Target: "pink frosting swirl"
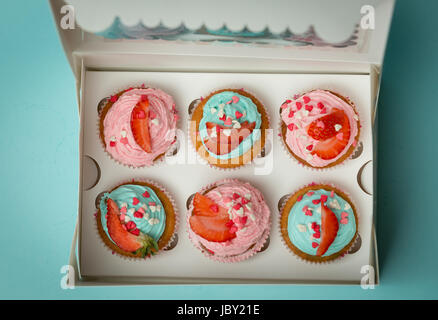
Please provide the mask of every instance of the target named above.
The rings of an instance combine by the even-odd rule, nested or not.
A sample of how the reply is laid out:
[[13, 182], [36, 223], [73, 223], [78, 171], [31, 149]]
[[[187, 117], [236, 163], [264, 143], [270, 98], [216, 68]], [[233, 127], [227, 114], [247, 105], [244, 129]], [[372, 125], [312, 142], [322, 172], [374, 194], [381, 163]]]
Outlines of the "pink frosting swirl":
[[[286, 133], [285, 142], [295, 155], [299, 157], [314, 167], [324, 167], [337, 160], [343, 156], [354, 142], [358, 132], [358, 116], [353, 107], [342, 99], [328, 91], [324, 90], [315, 90], [299, 97], [295, 100], [288, 100], [282, 107], [281, 117], [283, 121], [288, 128]], [[344, 111], [348, 119], [350, 126], [350, 137], [348, 142], [342, 151], [335, 158], [326, 160], [321, 158], [306, 148], [310, 145], [314, 145], [319, 142], [308, 135], [307, 129], [310, 124], [317, 119], [331, 113], [334, 108]]]
[[[103, 122], [104, 128], [104, 136], [106, 147], [106, 151], [116, 160], [122, 163], [136, 167], [152, 165], [155, 158], [167, 151], [174, 141], [176, 134], [177, 113], [175, 108], [175, 104], [171, 96], [159, 89], [147, 88], [140, 88], [127, 91], [121, 95], [108, 111]], [[144, 95], [148, 97], [150, 114], [149, 123], [149, 130], [151, 141], [151, 152], [147, 154], [136, 142], [132, 133], [130, 123], [132, 110]]]
[[[201, 245], [214, 253], [212, 257], [217, 260], [226, 261], [228, 257], [235, 258], [234, 261], [247, 258], [261, 249], [270, 231], [270, 211], [265, 201], [261, 192], [248, 183], [240, 181], [236, 179], [228, 179], [215, 183], [216, 187], [204, 194], [222, 207], [227, 208], [231, 219], [236, 222], [237, 229], [235, 238], [224, 242], [213, 242], [206, 240], [198, 235], [189, 227], [189, 236], [197, 247]], [[242, 203], [243, 197], [247, 203], [242, 205], [243, 211], [238, 212], [232, 208], [238, 203]], [[242, 217], [246, 217], [246, 223], [242, 225], [237, 222]], [[191, 205], [188, 215], [188, 226], [190, 226], [189, 219], [192, 213], [193, 207]], [[234, 194], [239, 194], [239, 198], [233, 199]]]

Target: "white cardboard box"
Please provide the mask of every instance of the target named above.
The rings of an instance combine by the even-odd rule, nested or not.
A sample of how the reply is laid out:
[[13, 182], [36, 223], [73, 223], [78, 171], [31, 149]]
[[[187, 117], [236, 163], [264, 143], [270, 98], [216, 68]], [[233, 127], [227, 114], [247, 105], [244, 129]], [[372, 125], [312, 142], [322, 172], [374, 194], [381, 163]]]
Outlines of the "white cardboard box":
[[[368, 275], [376, 285], [379, 280], [373, 191], [375, 187], [375, 143], [373, 147], [373, 128], [379, 84], [379, 77], [394, 1], [333, 1], [328, 8], [324, 1], [309, 1], [304, 4], [297, 1], [280, 2], [267, 17], [263, 5], [253, 4], [250, 10], [244, 3], [234, 4], [223, 1], [215, 14], [200, 1], [184, 1], [184, 9], [162, 10], [176, 4], [167, 0], [157, 6], [142, 2], [131, 6], [129, 11], [117, 1], [105, 1], [105, 5], [68, 1], [70, 8], [61, 0], [51, 0], [52, 9], [67, 56], [76, 76], [80, 119], [80, 174], [78, 223], [72, 245], [70, 264], [73, 268], [75, 285], [182, 284], [215, 283], [263, 283], [360, 284], [363, 266], [370, 265], [375, 272]], [[190, 102], [216, 88], [225, 87], [244, 87], [262, 100], [268, 111], [273, 129], [272, 150], [266, 158], [273, 161], [273, 171], [267, 175], [254, 175], [257, 164], [236, 171], [223, 173], [200, 164], [173, 165], [165, 164], [153, 168], [131, 169], [121, 166], [107, 157], [99, 143], [97, 132], [97, 105], [101, 99], [121, 89], [141, 83], [160, 87], [174, 97], [182, 117], [178, 127], [186, 134], [187, 110]], [[264, 194], [273, 216], [269, 248], [248, 260], [233, 264], [219, 264], [206, 258], [192, 246], [186, 235], [185, 216], [185, 199], [204, 185], [225, 177], [237, 177], [254, 183]], [[93, 221], [96, 195], [117, 183], [136, 177], [152, 178], [166, 186], [174, 195], [180, 215], [179, 241], [175, 248], [148, 261], [135, 262], [123, 260], [107, 251], [98, 237]], [[278, 109], [282, 102], [295, 93], [302, 92], [314, 88], [326, 88], [341, 92], [356, 102], [363, 124], [361, 139], [363, 147], [360, 156], [344, 165], [321, 173], [301, 168], [293, 162], [281, 148], [277, 135]], [[281, 196], [310, 181], [330, 181], [346, 189], [358, 206], [362, 244], [360, 250], [328, 265], [309, 265], [297, 259], [282, 245], [276, 223], [278, 216], [277, 203]], [[111, 24], [116, 15], [126, 24], [133, 24], [140, 19], [149, 27], [160, 21], [165, 26], [173, 27], [183, 23], [194, 30], [204, 23], [207, 28], [214, 29], [224, 24], [235, 31], [247, 25], [250, 31], [262, 30], [265, 25], [277, 34], [286, 28], [303, 31], [310, 25], [332, 42], [339, 43], [355, 30], [352, 43], [338, 47], [324, 43], [312, 33], [307, 37], [297, 37], [286, 46], [283, 39], [266, 44], [233, 42], [187, 41], [187, 36], [171, 40], [109, 39], [93, 34]], [[360, 11], [364, 4], [371, 5], [374, 11], [375, 29], [364, 30], [354, 24], [360, 22]], [[66, 29], [61, 21], [73, 7], [77, 22], [74, 29]], [[222, 17], [221, 9], [231, 6], [246, 15], [230, 15], [220, 22], [217, 17]], [[177, 154], [189, 157], [193, 150], [182, 146]], [[105, 9], [97, 16], [93, 5]], [[288, 169], [288, 179], [284, 179], [284, 168]], [[197, 174], [201, 179], [186, 179]], [[188, 36], [191, 41], [194, 36], [189, 31]]]

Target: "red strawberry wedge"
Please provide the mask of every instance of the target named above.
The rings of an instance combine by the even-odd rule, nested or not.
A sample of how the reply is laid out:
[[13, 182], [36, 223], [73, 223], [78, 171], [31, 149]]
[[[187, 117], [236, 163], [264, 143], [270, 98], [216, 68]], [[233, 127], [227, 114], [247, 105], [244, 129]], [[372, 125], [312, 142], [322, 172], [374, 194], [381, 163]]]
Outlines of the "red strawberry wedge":
[[197, 234], [208, 241], [217, 242], [222, 242], [236, 238], [235, 232], [231, 232], [232, 222], [230, 219], [226, 209], [221, 206], [217, 205], [214, 201], [203, 195], [196, 193], [193, 200], [193, 207], [192, 214], [189, 221], [191, 229]]
[[148, 153], [152, 152], [151, 143], [149, 128], [149, 103], [147, 99], [137, 103], [137, 104], [133, 109], [131, 115], [131, 128], [133, 135], [134, 139], [141, 149]]
[[[333, 159], [341, 153], [347, 145], [350, 138], [350, 125], [347, 117], [343, 111], [335, 109], [334, 113], [324, 116], [312, 122], [308, 129], [308, 134], [313, 138], [320, 141], [315, 144], [311, 154], [315, 154], [322, 159], [327, 160]], [[337, 132], [335, 128], [335, 125], [341, 126]]]
[[112, 199], [108, 198], [107, 203], [107, 215], [108, 213], [107, 224], [108, 232], [111, 238], [115, 243], [118, 247], [125, 251], [129, 252], [133, 252], [141, 248], [143, 245], [140, 239], [136, 236], [123, 228], [119, 218], [119, 209], [116, 203]]
[[228, 216], [227, 210], [221, 206], [217, 205], [214, 201], [207, 197], [198, 193], [196, 193], [193, 199], [193, 209], [192, 214], [202, 216], [210, 216], [223, 218], [227, 218]]
[[[251, 123], [247, 121], [241, 123], [239, 129], [224, 126], [211, 122], [207, 122], [206, 125], [208, 136], [208, 138], [205, 142], [206, 148], [215, 154], [221, 155], [229, 153], [233, 150], [239, 146], [239, 144], [251, 134], [255, 127], [255, 122]], [[212, 132], [214, 129], [216, 132], [216, 137], [212, 137]]]
[[321, 222], [322, 236], [321, 241], [316, 254], [318, 256], [324, 255], [337, 236], [337, 233], [339, 229], [339, 224], [336, 216], [328, 207], [321, 203]]

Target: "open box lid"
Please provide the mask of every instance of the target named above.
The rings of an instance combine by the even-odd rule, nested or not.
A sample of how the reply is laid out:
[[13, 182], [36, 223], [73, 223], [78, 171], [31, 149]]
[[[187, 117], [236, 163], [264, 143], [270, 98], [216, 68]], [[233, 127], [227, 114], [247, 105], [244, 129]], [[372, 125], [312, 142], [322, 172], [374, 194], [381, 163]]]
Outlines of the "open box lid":
[[[211, 70], [223, 70], [226, 58], [246, 58], [237, 62], [240, 69], [263, 71], [302, 71], [303, 62], [339, 63], [350, 64], [347, 71], [364, 72], [364, 66], [374, 65], [379, 67], [382, 63], [395, 0], [308, 0], [258, 1], [244, 0], [240, 1], [224, 0], [214, 3], [202, 0], [178, 1], [173, 0], [149, 1], [132, 1], [102, 0], [89, 1], [77, 0], [50, 0], [54, 16], [66, 54], [76, 75], [80, 69], [78, 57], [101, 56], [90, 63], [97, 68], [104, 68], [114, 62], [108, 56], [125, 55], [151, 55], [149, 62], [152, 67], [158, 63], [152, 56], [156, 55], [177, 56], [180, 64], [188, 69], [193, 63], [188, 57], [195, 57], [195, 64]], [[127, 60], [126, 65], [118, 60], [118, 67], [131, 68], [146, 65], [135, 58]], [[178, 64], [171, 59], [162, 59], [159, 63], [162, 68], [178, 70]], [[214, 62], [221, 60], [219, 64], [211, 63], [198, 57], [215, 57]], [[258, 59], [260, 63], [244, 64], [249, 58]], [[291, 66], [278, 61], [301, 62]]]

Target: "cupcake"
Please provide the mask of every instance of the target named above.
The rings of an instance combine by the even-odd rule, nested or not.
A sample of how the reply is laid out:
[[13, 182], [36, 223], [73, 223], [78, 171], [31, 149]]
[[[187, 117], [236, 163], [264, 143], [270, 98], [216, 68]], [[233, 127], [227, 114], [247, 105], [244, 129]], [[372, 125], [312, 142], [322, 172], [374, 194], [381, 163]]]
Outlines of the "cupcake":
[[168, 94], [159, 89], [149, 88], [129, 88], [110, 97], [107, 101], [100, 113], [100, 119], [99, 126], [100, 138], [107, 153], [114, 159], [122, 164], [134, 167], [150, 166], [156, 161], [162, 157], [175, 141], [176, 137], [177, 112], [175, 108], [175, 104], [172, 97]]
[[204, 159], [212, 166], [227, 169], [236, 168], [252, 161], [252, 159], [259, 155], [265, 144], [265, 130], [269, 128], [269, 121], [268, 116], [262, 104], [252, 95], [241, 89], [223, 89], [214, 92], [202, 100], [194, 109], [191, 114], [191, 120], [189, 125], [189, 129], [191, 140], [199, 155]]
[[104, 243], [113, 251], [123, 256], [135, 258], [143, 258], [155, 254], [169, 245], [173, 237], [176, 228], [177, 216], [173, 201], [168, 193], [161, 187], [152, 182], [132, 181], [132, 182], [119, 185], [108, 192], [103, 194], [99, 202], [99, 207], [96, 217], [98, 231]]
[[294, 100], [287, 100], [281, 107], [281, 136], [285, 146], [292, 156], [301, 164], [308, 167], [321, 169], [335, 166], [343, 162], [351, 156], [358, 142], [360, 130], [359, 118], [356, 111], [353, 103], [348, 99], [336, 93], [326, 90], [313, 90], [303, 95], [299, 96]]
[[284, 242], [289, 249], [298, 256], [307, 261], [314, 262], [325, 262], [333, 260], [345, 254], [353, 244], [357, 236], [358, 219], [356, 209], [349, 198], [345, 193], [331, 185], [325, 184], [312, 184], [303, 188], [296, 192], [283, 202], [280, 212], [280, 231]]
[[244, 260], [261, 250], [269, 235], [271, 222], [270, 211], [260, 191], [248, 183], [235, 179], [226, 179], [210, 185], [204, 188], [193, 196], [190, 202], [187, 218], [188, 234], [193, 244], [211, 259], [222, 262], [235, 262]]

